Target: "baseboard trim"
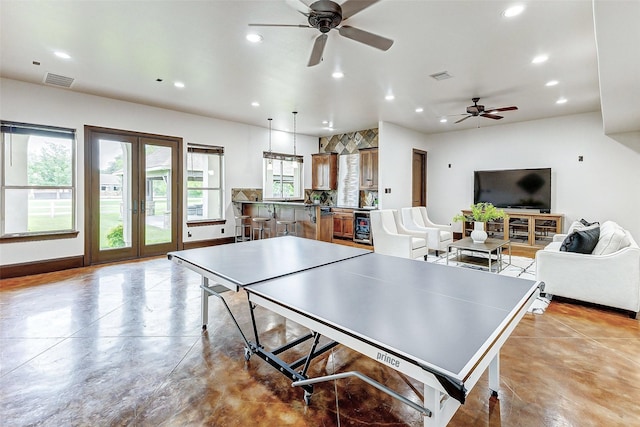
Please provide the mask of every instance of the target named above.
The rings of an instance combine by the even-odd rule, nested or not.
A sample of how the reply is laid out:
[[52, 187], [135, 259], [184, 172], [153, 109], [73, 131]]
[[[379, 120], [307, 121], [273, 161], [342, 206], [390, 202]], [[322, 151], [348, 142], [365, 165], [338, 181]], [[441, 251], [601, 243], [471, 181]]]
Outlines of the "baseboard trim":
[[12, 278], [64, 270], [74, 268], [84, 267], [84, 256], [73, 256], [75, 257], [70, 257], [24, 263], [1, 266], [0, 269], [0, 279]]
[[[78, 256], [38, 261], [10, 265], [0, 266], [0, 279], [5, 279], [58, 271], [74, 268], [84, 267], [84, 256]], [[235, 237], [229, 237], [225, 238], [203, 240], [183, 243], [183, 249], [189, 249], [226, 244], [235, 242]]]
[[201, 247], [221, 245], [235, 242], [235, 237], [226, 237], [228, 238], [223, 238], [204, 240], [189, 242], [183, 242], [183, 250], [190, 249], [201, 248]]

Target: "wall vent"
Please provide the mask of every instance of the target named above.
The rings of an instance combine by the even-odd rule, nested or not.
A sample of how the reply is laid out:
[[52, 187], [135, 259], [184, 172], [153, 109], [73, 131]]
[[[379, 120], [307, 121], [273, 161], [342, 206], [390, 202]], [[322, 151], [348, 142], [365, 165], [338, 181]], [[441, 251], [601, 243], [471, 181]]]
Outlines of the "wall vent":
[[444, 72], [440, 72], [430, 75], [433, 79], [438, 80], [438, 81], [448, 79], [454, 77], [447, 72], [448, 71], [442, 71]]
[[66, 88], [70, 88], [74, 82], [74, 78], [64, 76], [51, 73], [46, 73], [45, 77], [43, 82], [46, 84]]

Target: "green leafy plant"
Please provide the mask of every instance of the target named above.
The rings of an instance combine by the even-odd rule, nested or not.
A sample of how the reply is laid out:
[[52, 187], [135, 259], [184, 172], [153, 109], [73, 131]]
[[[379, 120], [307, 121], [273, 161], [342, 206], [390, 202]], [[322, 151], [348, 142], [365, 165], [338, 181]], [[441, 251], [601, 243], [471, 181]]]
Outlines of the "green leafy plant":
[[471, 214], [467, 215], [461, 214], [454, 216], [453, 221], [485, 222], [501, 219], [507, 217], [507, 214], [501, 209], [496, 208], [492, 203], [481, 202], [470, 206]]
[[120, 224], [112, 228], [107, 235], [108, 247], [113, 248], [120, 247], [124, 247], [125, 243], [123, 234], [123, 225]]

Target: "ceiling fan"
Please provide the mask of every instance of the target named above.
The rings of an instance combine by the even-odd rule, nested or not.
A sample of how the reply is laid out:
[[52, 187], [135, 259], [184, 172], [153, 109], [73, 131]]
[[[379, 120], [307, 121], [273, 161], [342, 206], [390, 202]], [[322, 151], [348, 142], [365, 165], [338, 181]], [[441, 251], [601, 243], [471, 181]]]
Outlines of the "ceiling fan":
[[515, 106], [497, 108], [485, 109], [485, 105], [477, 105], [480, 98], [476, 97], [471, 99], [475, 104], [466, 108], [468, 115], [459, 120], [455, 122], [456, 124], [461, 122], [471, 117], [476, 117], [478, 116], [498, 120], [504, 117], [499, 115], [493, 114], [498, 112], [507, 111], [517, 110], [519, 108]]
[[308, 25], [300, 24], [249, 24], [249, 26], [315, 28], [322, 33], [315, 40], [307, 66], [315, 66], [321, 62], [324, 48], [328, 38], [328, 32], [333, 29], [337, 29], [340, 35], [381, 50], [386, 51], [393, 45], [394, 41], [390, 39], [353, 27], [340, 24], [361, 11], [378, 2], [380, 0], [346, 0], [342, 5], [330, 0], [319, 0], [308, 5], [308, 0], [296, 0], [304, 5], [297, 9], [307, 17]]

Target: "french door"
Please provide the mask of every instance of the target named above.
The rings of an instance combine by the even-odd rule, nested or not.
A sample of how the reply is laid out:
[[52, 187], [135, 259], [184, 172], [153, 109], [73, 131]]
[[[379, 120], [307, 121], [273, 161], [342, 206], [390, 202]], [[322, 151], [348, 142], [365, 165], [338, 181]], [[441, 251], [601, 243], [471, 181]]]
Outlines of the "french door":
[[90, 264], [115, 261], [162, 254], [178, 249], [180, 216], [180, 196], [181, 190], [179, 178], [180, 140], [107, 130], [88, 127], [86, 134], [87, 148], [87, 182], [86, 225], [87, 241], [86, 250]]

